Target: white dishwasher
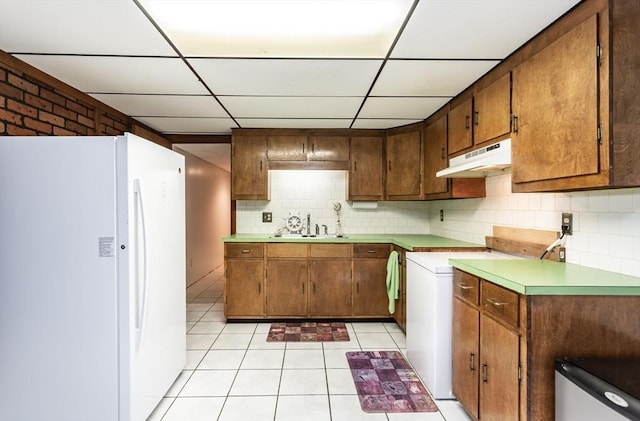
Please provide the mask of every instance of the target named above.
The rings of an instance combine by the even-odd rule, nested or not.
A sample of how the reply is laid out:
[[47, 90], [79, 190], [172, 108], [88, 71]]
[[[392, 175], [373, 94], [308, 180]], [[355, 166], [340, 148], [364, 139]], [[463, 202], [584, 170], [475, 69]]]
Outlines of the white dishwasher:
[[406, 330], [407, 357], [410, 362], [434, 398], [439, 399], [453, 399], [451, 384], [452, 358], [451, 354], [452, 308], [452, 268], [448, 262], [450, 258], [473, 259], [500, 259], [517, 257], [500, 253], [478, 252], [407, 252], [406, 257], [407, 285]]

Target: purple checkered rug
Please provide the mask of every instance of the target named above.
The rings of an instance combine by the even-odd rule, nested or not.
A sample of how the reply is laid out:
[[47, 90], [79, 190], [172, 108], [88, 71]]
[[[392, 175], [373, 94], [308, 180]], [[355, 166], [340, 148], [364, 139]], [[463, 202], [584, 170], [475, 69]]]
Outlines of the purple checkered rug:
[[399, 351], [372, 351], [370, 352], [347, 352], [346, 354], [359, 397], [362, 409], [366, 412], [384, 412], [388, 413], [407, 412], [438, 412], [437, 408], [426, 389], [412, 368]]
[[345, 324], [341, 322], [288, 322], [286, 323], [272, 323], [270, 330], [267, 336], [267, 342], [316, 342], [339, 341], [350, 341], [350, 339]]

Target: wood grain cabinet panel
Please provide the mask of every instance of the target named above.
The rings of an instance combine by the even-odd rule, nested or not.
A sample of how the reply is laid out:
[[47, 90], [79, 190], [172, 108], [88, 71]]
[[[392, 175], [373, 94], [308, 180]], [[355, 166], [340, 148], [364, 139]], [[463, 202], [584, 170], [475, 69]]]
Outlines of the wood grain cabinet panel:
[[384, 197], [384, 187], [383, 176], [384, 160], [383, 137], [352, 137], [350, 141], [350, 147], [351, 163], [348, 176], [348, 196], [349, 200], [382, 200]]
[[349, 137], [343, 136], [311, 136], [309, 140], [310, 145], [307, 157], [309, 161], [349, 161]]
[[502, 76], [502, 77], [485, 88], [475, 93], [473, 103], [473, 143], [477, 145], [507, 134], [511, 131], [511, 76], [509, 72]]
[[462, 405], [474, 418], [478, 420], [479, 398], [479, 374], [480, 370], [479, 339], [479, 320], [480, 314], [477, 308], [455, 297], [453, 301], [452, 357], [452, 391]]
[[307, 136], [268, 136], [267, 156], [269, 160], [282, 161], [306, 161], [308, 148], [307, 143]]
[[309, 263], [309, 317], [326, 317], [330, 318], [347, 317], [351, 315], [351, 259], [312, 259]]
[[308, 263], [306, 259], [271, 258], [267, 260], [266, 275], [266, 311], [267, 317], [272, 317], [276, 318], [281, 317], [306, 317], [307, 313], [308, 282]]
[[512, 148], [513, 163], [512, 178], [514, 184], [597, 174], [600, 170], [599, 161], [600, 145], [598, 139], [598, 91], [599, 69], [596, 56], [598, 41], [598, 15], [593, 15], [514, 69], [513, 74], [514, 87], [513, 92], [514, 128]]
[[237, 200], [269, 200], [267, 157], [267, 141], [265, 136], [233, 136], [232, 141], [231, 171], [232, 187], [232, 199]]
[[420, 199], [421, 192], [422, 176], [422, 135], [421, 131], [411, 131], [411, 132], [388, 135], [386, 139], [386, 158], [387, 162], [386, 171], [386, 197], [391, 200], [400, 199]]
[[264, 298], [264, 273], [263, 244], [249, 243], [234, 243], [225, 245], [225, 316], [229, 318], [261, 318], [265, 317]]
[[472, 127], [473, 105], [473, 98], [471, 97], [449, 110], [448, 117], [448, 125], [447, 129], [448, 141], [448, 153], [451, 155], [473, 146], [473, 132]]
[[388, 306], [389, 302], [386, 287], [386, 270], [388, 258], [391, 249], [388, 244], [354, 244], [352, 278], [352, 294], [353, 298], [352, 309], [352, 313], [354, 317], [390, 317]]

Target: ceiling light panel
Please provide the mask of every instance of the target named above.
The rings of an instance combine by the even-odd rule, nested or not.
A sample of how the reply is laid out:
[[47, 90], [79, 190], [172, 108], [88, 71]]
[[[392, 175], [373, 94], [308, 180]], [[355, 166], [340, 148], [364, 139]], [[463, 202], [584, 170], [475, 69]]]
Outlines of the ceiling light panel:
[[449, 101], [452, 97], [369, 97], [366, 101], [359, 115], [360, 118], [396, 118], [419, 119], [424, 119], [432, 114]]
[[175, 52], [134, 3], [130, 0], [98, 0], [88, 1], [66, 0], [2, 0], [0, 8], [4, 9], [0, 15], [0, 31], [1, 49], [11, 53], [99, 54], [178, 56]]
[[381, 60], [315, 60], [293, 59], [188, 59], [189, 62], [209, 87], [218, 95], [283, 96], [364, 96], [369, 88], [382, 62]]
[[478, 58], [504, 58], [580, 1], [578, 0], [461, 0], [456, 1], [446, 0], [420, 1], [391, 55], [392, 58], [461, 58], [465, 59]]
[[497, 64], [499, 61], [441, 61], [419, 60], [390, 60], [386, 64], [371, 93], [372, 96], [454, 96], [463, 90]]
[[244, 96], [220, 96], [219, 99], [234, 117], [271, 118], [319, 118], [354, 118], [363, 100], [363, 97], [266, 97]]
[[176, 117], [228, 117], [228, 115], [216, 100], [211, 96], [158, 95], [102, 94], [92, 94], [91, 96], [108, 105], [130, 116], [153, 116]]
[[302, 1], [278, 0], [141, 0], [142, 5], [185, 56], [224, 57], [361, 57], [382, 58], [386, 55], [412, 4], [412, 0], [306, 0]]
[[93, 56], [55, 56], [33, 55], [15, 55], [20, 59], [78, 89], [90, 93], [145, 93], [168, 94], [207, 94], [206, 90], [196, 77], [179, 58], [119, 57]]

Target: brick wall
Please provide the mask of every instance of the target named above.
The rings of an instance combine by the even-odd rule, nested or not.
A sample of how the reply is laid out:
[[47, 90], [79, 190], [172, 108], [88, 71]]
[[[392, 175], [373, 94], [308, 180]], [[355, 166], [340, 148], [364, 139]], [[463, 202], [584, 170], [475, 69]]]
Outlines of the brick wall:
[[158, 134], [147, 128], [142, 128], [138, 122], [110, 107], [19, 60], [0, 50], [0, 135], [19, 136], [42, 135], [119, 135], [127, 131], [135, 133], [143, 130], [152, 140], [165, 146], [171, 145], [168, 141]]

